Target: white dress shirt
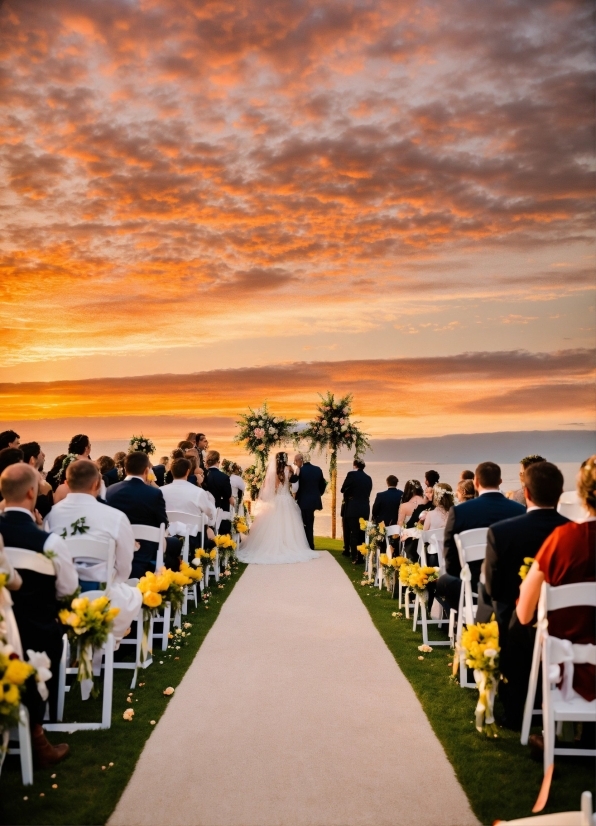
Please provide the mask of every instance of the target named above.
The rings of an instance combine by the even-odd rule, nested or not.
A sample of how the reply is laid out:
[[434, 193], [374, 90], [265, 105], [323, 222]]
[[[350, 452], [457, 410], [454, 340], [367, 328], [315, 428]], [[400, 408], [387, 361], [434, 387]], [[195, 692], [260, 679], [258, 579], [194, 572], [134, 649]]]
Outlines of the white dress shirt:
[[[77, 573], [70, 554], [64, 541], [57, 533], [50, 533], [43, 547], [44, 553], [48, 551], [53, 552], [52, 560], [56, 574], [56, 595], [58, 598], [72, 594], [77, 588], [79, 583]], [[15, 511], [25, 513], [35, 522], [33, 514], [28, 509], [17, 507], [5, 507], [5, 513]], [[47, 532], [52, 530], [46, 527]]]
[[213, 497], [201, 488], [183, 479], [174, 479], [172, 483], [164, 485], [161, 489], [165, 502], [167, 511], [176, 511], [198, 516], [206, 515], [209, 524], [215, 524], [216, 510]]
[[[135, 541], [131, 524], [124, 513], [106, 504], [99, 502], [94, 496], [84, 493], [69, 493], [66, 497], [52, 508], [45, 521], [46, 530], [62, 533], [64, 529], [70, 537], [72, 524], [78, 519], [85, 517], [85, 523], [89, 529], [84, 535], [90, 538], [115, 540], [115, 575], [114, 582], [126, 582], [130, 576], [133, 556], [135, 549]], [[96, 571], [94, 566], [93, 579], [99, 581], [108, 581], [107, 571]]]

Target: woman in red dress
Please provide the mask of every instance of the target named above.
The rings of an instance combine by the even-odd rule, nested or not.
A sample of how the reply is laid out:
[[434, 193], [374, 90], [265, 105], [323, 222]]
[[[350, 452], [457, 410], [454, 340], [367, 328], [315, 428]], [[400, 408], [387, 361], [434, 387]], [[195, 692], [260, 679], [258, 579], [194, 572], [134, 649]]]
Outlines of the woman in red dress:
[[[520, 589], [520, 595], [516, 610], [518, 618], [523, 625], [533, 621], [543, 581], [555, 586], [572, 583], [595, 581], [596, 559], [596, 455], [593, 455], [580, 470], [578, 478], [578, 494], [590, 515], [587, 520], [581, 523], [570, 522], [555, 529], [541, 547], [529, 572]], [[588, 606], [578, 606], [550, 612], [548, 616], [549, 632], [552, 636], [567, 639], [576, 644], [596, 644], [596, 609]], [[590, 664], [576, 664], [574, 671], [573, 689], [586, 700], [590, 701], [596, 698], [596, 667]]]

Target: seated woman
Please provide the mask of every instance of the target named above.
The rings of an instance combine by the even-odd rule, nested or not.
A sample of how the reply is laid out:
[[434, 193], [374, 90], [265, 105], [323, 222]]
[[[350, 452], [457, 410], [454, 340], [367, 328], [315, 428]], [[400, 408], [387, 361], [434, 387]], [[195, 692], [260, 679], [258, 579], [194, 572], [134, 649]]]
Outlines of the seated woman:
[[118, 481], [123, 481], [126, 475], [125, 467], [124, 467], [127, 454], [123, 451], [119, 451], [114, 454], [113, 459], [115, 463], [117, 471], [118, 477]]
[[[439, 483], [434, 486], [433, 493], [433, 499], [434, 509], [425, 511], [423, 526], [425, 531], [444, 528], [446, 524], [449, 511], [454, 504], [454, 498], [453, 491], [450, 485], [446, 483]], [[439, 566], [438, 555], [434, 553], [429, 554], [427, 545], [427, 563], [431, 566]]]
[[456, 489], [456, 494], [457, 504], [472, 500], [476, 497], [476, 492], [473, 480], [469, 479], [466, 479], [459, 482]]
[[[71, 440], [68, 446], [68, 452], [56, 477], [60, 484], [59, 484], [54, 493], [53, 502], [56, 504], [61, 501], [68, 495], [69, 491], [65, 481], [67, 467], [73, 462], [80, 459], [85, 459], [90, 460], [91, 445], [89, 437], [84, 434], [77, 434]], [[100, 493], [100, 498], [105, 500], [106, 484], [102, 482]]]
[[173, 462], [177, 459], [181, 458], [185, 458], [185, 451], [179, 448], [175, 448], [170, 455], [169, 464], [169, 468], [165, 475], [165, 484], [171, 484], [173, 480], [172, 470], [171, 470]]
[[194, 449], [190, 449], [185, 452], [184, 457], [189, 461], [191, 466], [189, 475], [187, 481], [195, 486], [199, 484], [197, 476], [198, 460], [198, 452]]
[[103, 455], [98, 458], [96, 462], [106, 488], [120, 481], [118, 471], [114, 459], [106, 455]]
[[62, 467], [62, 464], [67, 454], [59, 454], [55, 459], [53, 464], [51, 468], [46, 475], [46, 480], [51, 486], [54, 493], [60, 483], [60, 481], [57, 477]]
[[[415, 527], [419, 519], [421, 512], [428, 507], [428, 500], [424, 495], [422, 487], [419, 480], [413, 479], [406, 482], [401, 502], [398, 513], [398, 524], [406, 529]], [[403, 544], [403, 549], [406, 556], [413, 561], [417, 561], [418, 557], [416, 549], [418, 540], [414, 538], [407, 538]]]
[[[578, 494], [590, 516], [584, 523], [569, 522], [555, 529], [545, 541], [537, 554], [530, 570], [521, 587], [516, 612], [518, 620], [525, 625], [535, 622], [535, 614], [543, 582], [556, 586], [565, 584], [595, 581], [596, 557], [596, 455], [593, 455], [580, 470], [578, 477]], [[596, 609], [587, 605], [551, 611], [548, 616], [548, 629], [551, 636], [570, 640], [573, 644], [596, 644]], [[574, 665], [573, 689], [587, 701], [595, 700], [596, 667], [590, 663]]]

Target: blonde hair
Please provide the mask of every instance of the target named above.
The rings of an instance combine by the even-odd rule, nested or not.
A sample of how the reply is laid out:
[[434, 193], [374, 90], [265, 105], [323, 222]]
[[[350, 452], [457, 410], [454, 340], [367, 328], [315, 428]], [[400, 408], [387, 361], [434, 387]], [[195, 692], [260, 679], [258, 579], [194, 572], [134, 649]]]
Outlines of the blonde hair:
[[436, 483], [433, 488], [433, 502], [436, 507], [440, 507], [445, 511], [449, 511], [454, 504], [454, 496], [452, 487], [446, 483]]
[[578, 476], [577, 489], [579, 497], [584, 503], [591, 515], [596, 515], [596, 454], [594, 454], [581, 466]]

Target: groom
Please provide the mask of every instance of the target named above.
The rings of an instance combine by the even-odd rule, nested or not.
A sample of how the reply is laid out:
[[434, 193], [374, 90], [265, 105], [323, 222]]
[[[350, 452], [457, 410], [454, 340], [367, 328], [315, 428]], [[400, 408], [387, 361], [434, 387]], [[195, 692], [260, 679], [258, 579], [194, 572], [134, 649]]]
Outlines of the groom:
[[327, 484], [320, 467], [310, 464], [310, 455], [298, 453], [294, 456], [295, 474], [291, 477], [291, 482], [299, 482], [296, 499], [301, 511], [305, 532], [310, 548], [314, 550], [314, 518], [316, 510], [322, 510], [322, 503], [321, 496], [325, 492]]

